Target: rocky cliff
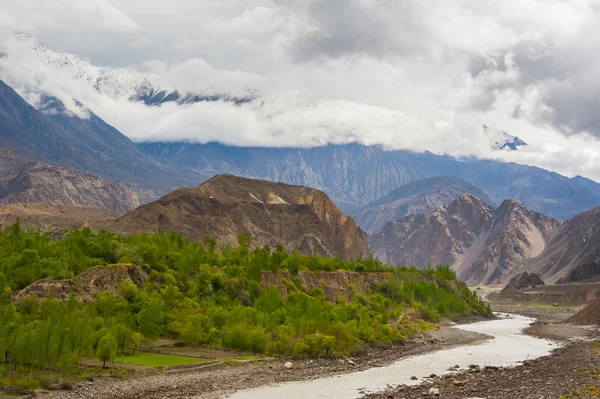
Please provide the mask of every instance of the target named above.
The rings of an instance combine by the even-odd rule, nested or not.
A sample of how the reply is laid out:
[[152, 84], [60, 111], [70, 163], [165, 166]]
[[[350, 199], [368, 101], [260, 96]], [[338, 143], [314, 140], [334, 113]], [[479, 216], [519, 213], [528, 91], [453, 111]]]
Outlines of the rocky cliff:
[[549, 240], [561, 225], [561, 222], [528, 209], [520, 202], [513, 200], [506, 200], [497, 208], [484, 203], [471, 194], [465, 194], [449, 204], [428, 213], [420, 215], [411, 215], [398, 220], [386, 223], [382, 229], [370, 236], [370, 245], [375, 254], [382, 260], [395, 265], [412, 265], [422, 268], [430, 265], [445, 264], [452, 265], [461, 280], [473, 284], [503, 282], [515, 271], [520, 269], [525, 262], [541, 253]]
[[252, 246], [270, 245], [274, 247], [281, 242], [289, 249], [295, 249], [308, 254], [316, 250], [319, 254], [349, 259], [369, 255], [366, 234], [358, 228], [353, 220], [338, 209], [324, 193], [310, 188], [225, 175], [218, 175], [196, 188], [179, 189], [154, 202], [143, 206], [107, 225], [109, 229], [124, 233], [150, 232], [158, 229], [178, 231], [191, 240], [202, 240], [206, 234], [216, 239], [219, 244], [236, 244], [239, 233], [250, 233]]
[[380, 229], [389, 221], [399, 219], [410, 214], [426, 213], [449, 203], [465, 193], [471, 193], [487, 204], [494, 204], [483, 191], [462, 179], [450, 176], [436, 177], [418, 180], [405, 185], [374, 202], [369, 204], [358, 212], [352, 215], [360, 227], [370, 234]]
[[588, 265], [600, 261], [600, 207], [579, 214], [568, 220], [551, 240], [542, 254], [526, 264], [527, 270], [538, 273], [547, 282], [554, 282], [563, 277], [568, 278], [569, 273], [584, 265]]
[[28, 203], [41, 203], [95, 207], [119, 211], [129, 211], [140, 205], [136, 194], [133, 190], [114, 181], [79, 172], [72, 169], [62, 168], [34, 162], [22, 163], [0, 172], [0, 204]]

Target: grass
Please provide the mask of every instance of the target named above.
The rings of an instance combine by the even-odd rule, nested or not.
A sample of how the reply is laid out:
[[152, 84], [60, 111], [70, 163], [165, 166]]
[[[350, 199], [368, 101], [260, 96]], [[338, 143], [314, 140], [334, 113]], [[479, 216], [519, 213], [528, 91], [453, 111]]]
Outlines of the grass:
[[211, 360], [206, 359], [175, 355], [167, 354], [159, 354], [146, 353], [133, 356], [121, 356], [116, 359], [116, 363], [123, 363], [147, 366], [174, 366], [192, 364], [207, 362]]

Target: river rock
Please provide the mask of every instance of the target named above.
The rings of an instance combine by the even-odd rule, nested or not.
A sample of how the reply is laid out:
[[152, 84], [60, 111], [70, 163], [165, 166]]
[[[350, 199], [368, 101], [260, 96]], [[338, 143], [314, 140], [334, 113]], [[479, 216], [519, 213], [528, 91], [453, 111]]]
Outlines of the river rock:
[[430, 388], [428, 392], [429, 395], [432, 396], [440, 396], [440, 390], [437, 388]]
[[292, 362], [286, 362], [284, 365], [285, 368], [288, 369], [292, 369], [293, 367], [293, 366]]

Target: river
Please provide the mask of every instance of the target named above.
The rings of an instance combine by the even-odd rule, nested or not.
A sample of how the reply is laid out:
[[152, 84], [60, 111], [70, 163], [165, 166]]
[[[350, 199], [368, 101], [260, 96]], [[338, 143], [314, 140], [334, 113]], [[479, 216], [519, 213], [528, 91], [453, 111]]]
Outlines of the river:
[[493, 338], [477, 345], [467, 345], [402, 359], [388, 366], [308, 381], [292, 382], [240, 391], [228, 397], [232, 399], [301, 399], [312, 398], [349, 399], [362, 397], [364, 392], [381, 392], [389, 385], [395, 386], [400, 384], [413, 385], [421, 382], [411, 380], [411, 376], [424, 377], [432, 374], [441, 375], [451, 373], [447, 370], [456, 364], [465, 369], [471, 364], [483, 366], [508, 366], [549, 354], [558, 345], [549, 341], [524, 335], [521, 331], [535, 320], [519, 315], [502, 315], [499, 319], [458, 326], [457, 328], [489, 335]]

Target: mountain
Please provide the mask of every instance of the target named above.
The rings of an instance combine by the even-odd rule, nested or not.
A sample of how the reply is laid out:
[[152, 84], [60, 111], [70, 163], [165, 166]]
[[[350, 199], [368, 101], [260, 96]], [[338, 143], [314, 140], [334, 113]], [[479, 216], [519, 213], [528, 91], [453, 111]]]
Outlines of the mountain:
[[520, 202], [510, 199], [506, 200], [497, 208], [484, 203], [472, 194], [465, 194], [454, 201], [429, 213], [408, 216], [398, 220], [386, 223], [382, 229], [370, 236], [369, 242], [371, 250], [382, 260], [391, 264], [414, 266], [422, 268], [432, 265], [443, 264], [452, 265], [460, 279], [471, 284], [484, 284], [502, 282], [514, 271], [518, 271], [523, 263], [541, 253], [549, 240], [561, 225], [561, 222], [528, 209]]
[[36, 161], [76, 169], [99, 176], [110, 178], [129, 185], [145, 197], [154, 198], [181, 186], [196, 184], [205, 180], [208, 176], [166, 164], [143, 153], [126, 137], [117, 130], [89, 111], [89, 118], [82, 118], [67, 111], [59, 100], [48, 97], [44, 98], [40, 111], [29, 104], [4, 82], [0, 81], [0, 146], [16, 154], [25, 160]]
[[136, 194], [133, 190], [114, 181], [82, 173], [72, 169], [62, 168], [35, 162], [26, 162], [0, 172], [0, 204], [31, 203], [40, 203], [84, 206], [108, 209], [118, 211], [131, 211], [140, 205]]
[[216, 143], [194, 144], [181, 142], [167, 143], [138, 143], [138, 148], [159, 160], [213, 174], [223, 173], [313, 187], [325, 192], [346, 212], [353, 213], [404, 185], [420, 179], [438, 176], [453, 176], [461, 178], [482, 190], [496, 205], [506, 198], [513, 198], [522, 202], [530, 208], [558, 219], [566, 219], [600, 204], [600, 184], [593, 182], [582, 183], [580, 179], [573, 179], [536, 167], [487, 160], [463, 159], [429, 153], [418, 153], [400, 150], [394, 151], [378, 146], [368, 146], [357, 144], [336, 145], [308, 148], [233, 147]]
[[247, 90], [239, 95], [231, 95], [208, 86], [200, 90], [192, 91], [161, 84], [159, 75], [137, 71], [133, 69], [100, 67], [92, 63], [89, 59], [73, 54], [58, 52], [47, 47], [40, 42], [26, 34], [18, 32], [8, 34], [18, 41], [29, 47], [32, 51], [43, 63], [68, 72], [74, 79], [83, 81], [91, 86], [99, 92], [114, 98], [126, 98], [132, 101], [138, 101], [154, 106], [172, 102], [182, 105], [198, 102], [205, 102], [222, 101], [240, 104], [252, 101], [258, 96], [257, 91]]
[[3, 170], [9, 168], [18, 164], [22, 162], [22, 159], [12, 152], [8, 150], [1, 147], [0, 148], [0, 170]]
[[38, 229], [55, 228], [81, 229], [87, 226], [91, 226], [95, 231], [102, 227], [98, 225], [106, 223], [106, 220], [114, 219], [122, 215], [122, 212], [101, 208], [71, 205], [53, 205], [45, 203], [31, 203], [27, 204], [19, 203], [15, 204], [0, 205], [0, 224], [7, 226], [14, 224], [18, 218], [20, 221], [20, 225], [25, 228], [34, 228]]
[[369, 204], [358, 212], [352, 215], [357, 224], [369, 234], [381, 229], [386, 222], [398, 219], [410, 214], [425, 213], [451, 202], [463, 194], [470, 193], [481, 199], [485, 203], [494, 204], [483, 191], [462, 179], [450, 176], [440, 176], [415, 181], [402, 186], [376, 201]]
[[527, 146], [527, 143], [522, 140], [518, 137], [512, 135], [506, 132], [483, 125], [484, 133], [492, 140], [491, 148], [496, 151], [515, 151], [520, 148], [518, 147]]
[[584, 212], [568, 220], [547, 245], [547, 247], [540, 256], [530, 261], [526, 266], [528, 270], [538, 273], [546, 282], [553, 282], [563, 277], [569, 278], [569, 274], [577, 269], [600, 261], [600, 207]]
[[253, 247], [267, 245], [273, 248], [281, 241], [288, 250], [295, 249], [308, 254], [315, 250], [320, 254], [350, 259], [369, 255], [366, 234], [356, 226], [355, 222], [336, 207], [324, 193], [310, 188], [224, 175], [218, 175], [196, 188], [181, 188], [151, 203], [142, 206], [106, 226], [109, 229], [123, 233], [152, 232], [158, 229], [178, 231], [190, 239], [201, 240], [208, 234], [221, 245], [237, 243], [239, 233], [250, 233]]

